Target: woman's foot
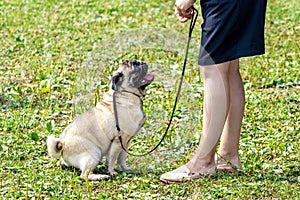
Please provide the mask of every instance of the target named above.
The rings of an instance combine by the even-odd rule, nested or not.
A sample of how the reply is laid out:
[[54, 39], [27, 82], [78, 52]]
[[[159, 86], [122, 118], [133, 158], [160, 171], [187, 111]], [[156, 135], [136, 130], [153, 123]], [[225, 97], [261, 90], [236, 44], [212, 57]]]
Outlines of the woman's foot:
[[189, 168], [188, 164], [186, 165], [184, 165], [174, 170], [161, 175], [160, 180], [166, 183], [180, 183], [198, 178], [202, 177], [203, 176], [208, 176], [212, 175], [216, 173], [216, 168], [215, 164], [209, 166], [203, 167], [197, 170], [195, 169]]
[[216, 161], [217, 170], [228, 172], [236, 173], [242, 169], [241, 166], [240, 160], [238, 156], [232, 157], [231, 158], [217, 154], [216, 156], [215, 163]]

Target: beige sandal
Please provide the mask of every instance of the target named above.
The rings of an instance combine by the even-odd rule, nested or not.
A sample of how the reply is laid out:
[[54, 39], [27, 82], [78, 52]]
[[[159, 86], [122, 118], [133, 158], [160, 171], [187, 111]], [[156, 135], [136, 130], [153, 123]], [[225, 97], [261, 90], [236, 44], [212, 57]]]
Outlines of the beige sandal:
[[[226, 172], [236, 173], [242, 170], [241, 167], [236, 166], [238, 165], [240, 166], [240, 164], [235, 164], [224, 158], [219, 156], [218, 154], [216, 157], [216, 162], [217, 170], [223, 171]], [[240, 162], [238, 161], [237, 161], [238, 163]]]
[[165, 183], [181, 183], [195, 179], [205, 176], [213, 175], [216, 171], [216, 170], [215, 166], [207, 171], [208, 172], [204, 174], [200, 173], [196, 174], [190, 172], [186, 165], [184, 165], [174, 170], [161, 175], [160, 180]]

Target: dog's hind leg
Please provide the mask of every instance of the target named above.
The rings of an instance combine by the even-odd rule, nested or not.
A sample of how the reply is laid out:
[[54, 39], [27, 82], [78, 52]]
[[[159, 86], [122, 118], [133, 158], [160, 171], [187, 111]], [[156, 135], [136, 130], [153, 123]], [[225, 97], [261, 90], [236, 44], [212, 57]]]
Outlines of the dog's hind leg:
[[109, 175], [101, 174], [94, 174], [93, 172], [94, 170], [100, 162], [101, 160], [101, 152], [98, 148], [96, 152], [94, 148], [93, 151], [90, 151], [87, 153], [80, 154], [79, 159], [79, 163], [81, 171], [81, 173], [80, 177], [83, 179], [87, 179], [93, 181], [97, 181], [107, 179], [111, 177]]

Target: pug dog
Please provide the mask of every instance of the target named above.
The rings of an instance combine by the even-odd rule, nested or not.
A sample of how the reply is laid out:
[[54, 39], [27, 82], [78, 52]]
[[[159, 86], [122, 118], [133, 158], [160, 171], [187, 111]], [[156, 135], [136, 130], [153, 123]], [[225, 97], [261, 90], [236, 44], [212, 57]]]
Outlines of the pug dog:
[[[114, 170], [114, 165], [116, 160], [122, 171], [130, 172], [132, 170], [126, 164], [127, 153], [123, 149], [120, 142], [119, 136], [121, 136], [123, 146], [126, 150], [130, 139], [137, 134], [144, 124], [145, 120], [145, 115], [143, 111], [143, 103], [142, 98], [145, 94], [145, 88], [154, 81], [154, 74], [147, 74], [148, 69], [148, 65], [144, 62], [133, 60], [127, 60], [121, 64], [119, 68], [114, 72], [111, 81], [111, 88], [104, 96], [103, 100], [93, 108], [80, 115], [69, 125], [65, 129], [58, 139], [52, 135], [48, 136], [46, 143], [49, 155], [54, 158], [60, 158], [60, 164], [67, 166], [72, 166], [81, 170], [80, 178], [91, 180], [101, 180], [106, 179], [113, 175], [117, 174]], [[108, 171], [110, 175], [104, 174], [94, 174], [93, 171], [101, 161], [103, 156], [106, 156], [106, 163]], [[116, 119], [114, 113], [114, 104], [117, 108], [117, 120]], [[116, 129], [116, 120], [118, 123], [120, 130]]]

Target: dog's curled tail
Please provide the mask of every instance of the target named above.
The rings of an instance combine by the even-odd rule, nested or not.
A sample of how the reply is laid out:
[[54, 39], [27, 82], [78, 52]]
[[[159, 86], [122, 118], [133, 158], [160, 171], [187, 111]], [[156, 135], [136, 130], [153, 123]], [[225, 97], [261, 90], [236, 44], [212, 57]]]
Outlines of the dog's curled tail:
[[47, 142], [46, 140], [48, 153], [51, 157], [55, 158], [59, 158], [61, 156], [61, 152], [63, 148], [63, 145], [61, 141], [53, 135], [51, 135], [47, 137]]

